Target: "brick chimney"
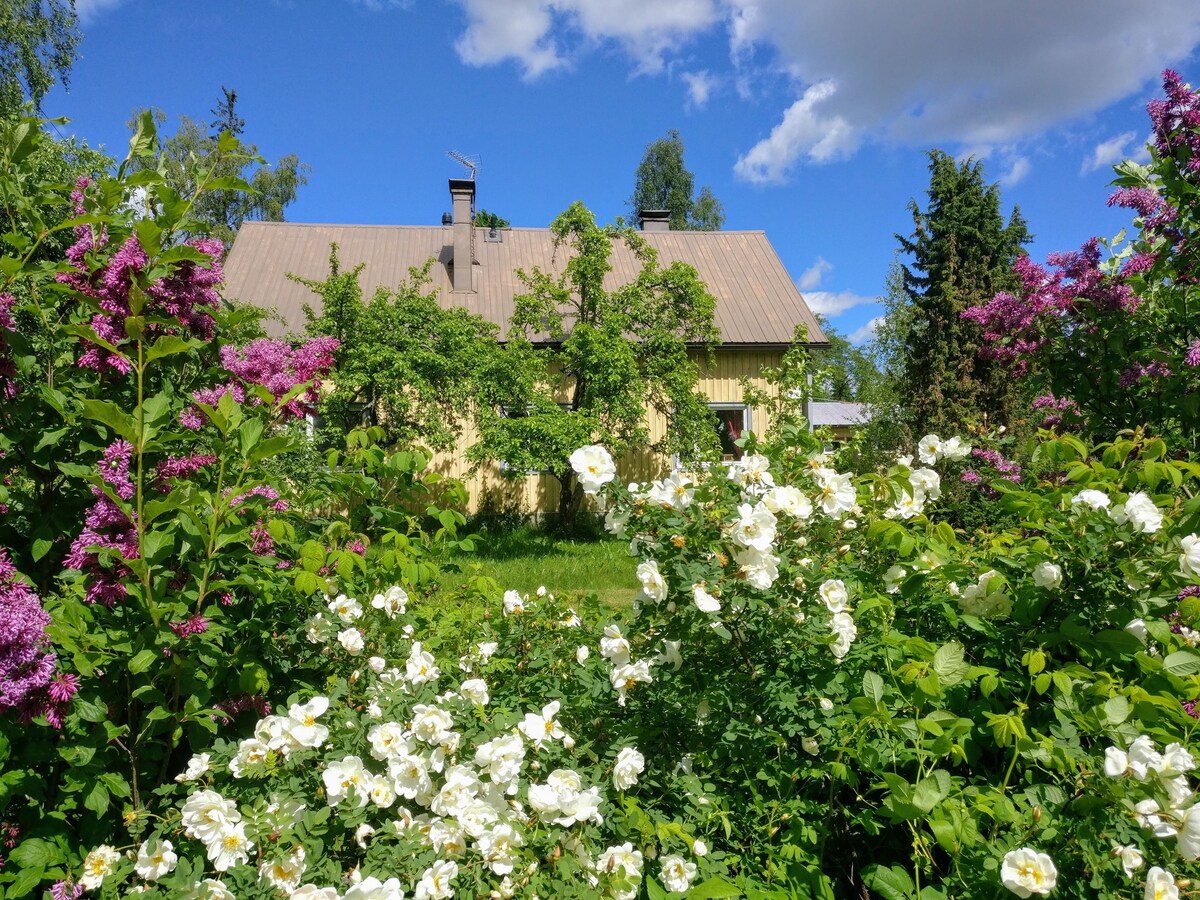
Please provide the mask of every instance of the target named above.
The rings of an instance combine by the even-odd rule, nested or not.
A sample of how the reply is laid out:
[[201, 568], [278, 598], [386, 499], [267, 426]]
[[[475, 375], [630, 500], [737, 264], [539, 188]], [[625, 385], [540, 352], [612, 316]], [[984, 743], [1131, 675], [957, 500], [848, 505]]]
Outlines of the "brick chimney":
[[670, 231], [670, 214], [669, 210], [662, 209], [658, 210], [650, 210], [639, 210], [639, 223], [641, 230], [647, 232]]
[[474, 292], [473, 279], [473, 227], [475, 195], [475, 183], [473, 179], [452, 179], [448, 182], [453, 204], [452, 222], [453, 226], [452, 269], [453, 292]]

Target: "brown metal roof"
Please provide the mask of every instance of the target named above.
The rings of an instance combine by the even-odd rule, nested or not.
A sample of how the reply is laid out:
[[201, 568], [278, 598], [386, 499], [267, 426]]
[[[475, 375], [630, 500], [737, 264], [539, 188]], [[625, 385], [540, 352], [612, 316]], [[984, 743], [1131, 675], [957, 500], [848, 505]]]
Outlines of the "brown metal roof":
[[[343, 269], [366, 263], [359, 280], [366, 298], [380, 286], [394, 287], [407, 277], [409, 267], [421, 265], [432, 256], [437, 260], [430, 273], [443, 306], [463, 306], [506, 328], [513, 306], [512, 297], [525, 289], [515, 269], [562, 272], [565, 247], [555, 260], [552, 235], [548, 229], [504, 228], [502, 242], [485, 241], [486, 229], [474, 229], [474, 293], [453, 293], [447, 265], [452, 258], [453, 226], [385, 226], [247, 222], [242, 225], [225, 264], [225, 296], [277, 311], [283, 322], [268, 323], [268, 331], [276, 335], [304, 330], [303, 305], [319, 306], [319, 297], [306, 287], [285, 277], [290, 273], [319, 281], [328, 276], [329, 244], [337, 242]], [[797, 323], [807, 324], [810, 343], [824, 343], [826, 338], [763, 231], [683, 232], [642, 232], [647, 243], [658, 251], [660, 266], [679, 260], [692, 264], [716, 301], [716, 321], [724, 344], [787, 344]], [[608, 281], [613, 287], [634, 280], [639, 267], [635, 257], [620, 240], [614, 244]]]

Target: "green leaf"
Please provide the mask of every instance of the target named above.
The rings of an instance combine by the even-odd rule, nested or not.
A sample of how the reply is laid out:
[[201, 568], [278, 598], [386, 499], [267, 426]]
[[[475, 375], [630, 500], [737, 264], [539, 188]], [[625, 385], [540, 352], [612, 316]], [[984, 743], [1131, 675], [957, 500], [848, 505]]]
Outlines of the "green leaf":
[[881, 703], [884, 693], [885, 686], [882, 678], [875, 672], [868, 671], [864, 673], [862, 685], [864, 696], [871, 700], [876, 707]]
[[1190, 652], [1181, 650], [1169, 654], [1163, 661], [1163, 668], [1170, 674], [1178, 676], [1193, 675], [1200, 671], [1200, 656]]
[[955, 641], [939, 647], [934, 656], [932, 666], [942, 685], [948, 687], [961, 681], [968, 673], [969, 667], [965, 662], [965, 652], [963, 646]]
[[32, 868], [43, 869], [64, 863], [65, 859], [61, 849], [56, 845], [39, 838], [28, 838], [15, 848], [8, 857], [21, 868]]
[[915, 893], [915, 885], [909, 873], [898, 866], [887, 868], [877, 865], [865, 869], [863, 873], [863, 881], [865, 886], [878, 894], [884, 900], [912, 900]]
[[710, 900], [710, 898], [737, 898], [743, 895], [741, 890], [734, 884], [725, 878], [717, 876], [691, 888], [687, 895], [688, 900]]
[[85, 417], [100, 422], [108, 427], [121, 437], [133, 444], [137, 444], [136, 424], [134, 419], [114, 403], [110, 401], [89, 399], [83, 401], [83, 413]]
[[93, 783], [91, 788], [86, 794], [83, 801], [84, 806], [98, 815], [103, 815], [107, 810], [110, 804], [110, 796], [108, 790], [98, 781]]
[[200, 346], [200, 341], [185, 339], [176, 335], [164, 335], [148, 347], [145, 359], [149, 363], [172, 355], [189, 352], [192, 348]]
[[1131, 707], [1129, 701], [1123, 696], [1118, 695], [1110, 698], [1104, 703], [1104, 711], [1105, 717], [1110, 725], [1119, 725], [1127, 719], [1131, 711]]
[[129, 672], [133, 674], [138, 674], [148, 669], [160, 656], [150, 649], [146, 649], [141, 651], [129, 660], [128, 667]]
[[46, 538], [36, 538], [32, 543], [32, 557], [34, 561], [38, 561], [44, 557], [53, 546], [53, 542]]
[[948, 796], [951, 788], [951, 776], [946, 770], [936, 770], [932, 773], [918, 782], [913, 794], [912, 803], [926, 813], [931, 812], [935, 806]]

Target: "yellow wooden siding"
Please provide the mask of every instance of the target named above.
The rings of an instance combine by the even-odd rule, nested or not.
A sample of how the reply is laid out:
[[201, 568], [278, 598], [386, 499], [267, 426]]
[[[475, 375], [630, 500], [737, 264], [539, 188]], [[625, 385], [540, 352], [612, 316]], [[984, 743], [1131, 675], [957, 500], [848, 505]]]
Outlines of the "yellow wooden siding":
[[[496, 464], [484, 464], [473, 474], [462, 450], [436, 454], [432, 466], [439, 474], [460, 479], [466, 484], [469, 495], [469, 513], [473, 514], [483, 509], [508, 510], [537, 514], [556, 511], [560, 487], [554, 477], [543, 474], [514, 478], [505, 476]], [[740, 403], [743, 398], [743, 378], [762, 391], [770, 390], [761, 373], [765, 367], [779, 367], [783, 350], [770, 348], [717, 348], [712, 366], [708, 366], [700, 356], [695, 357], [701, 368], [698, 389], [713, 403]], [[617, 462], [617, 474], [624, 484], [633, 481], [645, 482], [666, 476], [673, 462], [669, 456], [644, 450], [628, 454]], [[651, 444], [660, 441], [666, 436], [666, 416], [651, 411], [648, 424]], [[769, 425], [768, 411], [761, 406], [751, 410], [751, 428], [761, 435]], [[463, 450], [478, 439], [472, 422], [466, 422], [459, 445]]]

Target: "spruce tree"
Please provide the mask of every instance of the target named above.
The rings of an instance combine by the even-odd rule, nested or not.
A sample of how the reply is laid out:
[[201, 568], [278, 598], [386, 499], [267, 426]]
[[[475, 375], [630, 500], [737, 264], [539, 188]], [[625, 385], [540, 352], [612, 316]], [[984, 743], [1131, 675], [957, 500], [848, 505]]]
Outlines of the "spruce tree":
[[998, 184], [986, 184], [982, 163], [973, 159], [960, 163], [936, 148], [929, 153], [931, 174], [927, 207], [922, 210], [914, 199], [909, 205], [915, 227], [912, 236], [896, 235], [902, 251], [913, 259], [901, 269], [902, 298], [908, 307], [909, 325], [904, 341], [900, 399], [908, 408], [915, 433], [955, 429], [968, 422], [986, 417], [989, 424], [1007, 424], [1014, 411], [1018, 388], [1000, 366], [977, 355], [982, 342], [979, 326], [960, 317], [963, 310], [1003, 290], [1017, 289], [1011, 266], [1032, 238], [1017, 206], [1004, 224]]

